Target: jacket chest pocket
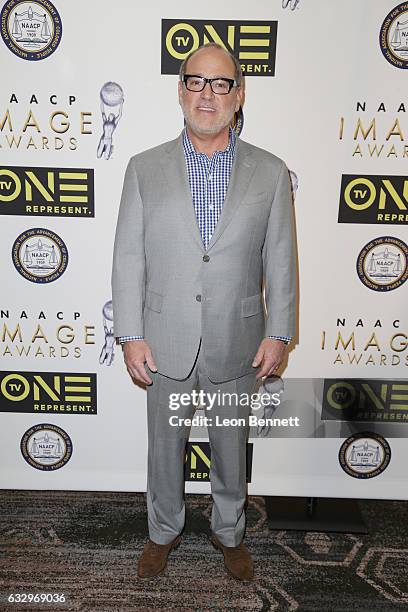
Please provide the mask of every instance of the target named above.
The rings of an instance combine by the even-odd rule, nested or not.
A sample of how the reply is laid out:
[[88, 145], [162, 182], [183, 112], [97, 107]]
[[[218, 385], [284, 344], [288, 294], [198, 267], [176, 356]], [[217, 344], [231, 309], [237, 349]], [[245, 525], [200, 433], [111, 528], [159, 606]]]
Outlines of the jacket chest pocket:
[[247, 196], [246, 200], [244, 200], [241, 204], [241, 205], [246, 206], [250, 206], [263, 203], [267, 203], [268, 201], [269, 193], [266, 191], [259, 193], [252, 196]]

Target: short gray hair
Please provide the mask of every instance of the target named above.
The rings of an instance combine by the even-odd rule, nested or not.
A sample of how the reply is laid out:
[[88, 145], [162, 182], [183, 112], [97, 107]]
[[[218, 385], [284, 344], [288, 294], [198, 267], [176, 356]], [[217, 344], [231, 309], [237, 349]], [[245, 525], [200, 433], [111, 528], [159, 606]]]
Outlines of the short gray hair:
[[204, 48], [210, 47], [219, 49], [225, 52], [230, 58], [233, 61], [235, 69], [235, 76], [234, 76], [237, 86], [241, 86], [243, 80], [243, 76], [241, 66], [237, 58], [229, 51], [224, 47], [218, 43], [214, 42], [210, 42], [200, 46], [196, 49], [190, 52], [186, 58], [181, 63], [179, 71], [179, 75], [180, 81], [183, 81], [185, 73], [185, 70], [188, 60], [199, 51]]

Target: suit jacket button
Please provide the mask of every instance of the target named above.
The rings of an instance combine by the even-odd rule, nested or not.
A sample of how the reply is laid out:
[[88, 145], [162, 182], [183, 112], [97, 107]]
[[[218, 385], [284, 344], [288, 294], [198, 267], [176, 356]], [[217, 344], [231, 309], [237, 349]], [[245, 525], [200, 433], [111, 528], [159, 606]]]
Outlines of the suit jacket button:
[[196, 295], [196, 300], [199, 302], [201, 302], [201, 295]]
[[203, 261], [206, 262], [208, 262], [210, 260], [210, 256], [206, 255], [203, 256]]

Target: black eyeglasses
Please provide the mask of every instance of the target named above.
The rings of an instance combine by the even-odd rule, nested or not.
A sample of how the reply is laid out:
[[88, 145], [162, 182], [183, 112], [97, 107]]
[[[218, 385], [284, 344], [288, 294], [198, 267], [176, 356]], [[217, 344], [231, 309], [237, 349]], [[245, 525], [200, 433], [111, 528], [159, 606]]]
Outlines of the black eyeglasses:
[[195, 75], [184, 75], [183, 80], [186, 87], [189, 91], [199, 92], [203, 90], [207, 82], [209, 83], [212, 91], [216, 94], [224, 95], [230, 92], [232, 87], [237, 86], [237, 82], [233, 79], [223, 78], [207, 78]]

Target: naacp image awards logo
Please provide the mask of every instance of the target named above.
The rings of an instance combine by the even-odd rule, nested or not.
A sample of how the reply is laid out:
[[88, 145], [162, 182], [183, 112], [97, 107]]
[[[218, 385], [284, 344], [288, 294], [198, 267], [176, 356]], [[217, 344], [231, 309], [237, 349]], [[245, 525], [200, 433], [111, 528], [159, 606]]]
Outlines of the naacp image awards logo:
[[386, 469], [390, 461], [391, 455], [391, 450], [389, 445], [385, 438], [378, 434], [373, 432], [361, 432], [352, 435], [345, 440], [341, 446], [339, 452], [339, 461], [342, 468], [347, 474], [355, 478], [366, 479], [378, 476]]
[[7, 47], [16, 55], [23, 59], [30, 60], [41, 60], [52, 54], [59, 45], [62, 34], [62, 25], [60, 16], [54, 5], [48, 0], [38, 0], [31, 2], [12, 0], [4, 5], [1, 12], [1, 35]]
[[401, 3], [390, 11], [384, 20], [380, 30], [379, 42], [382, 53], [389, 63], [401, 69], [408, 69], [408, 3]]
[[393, 290], [399, 287], [407, 280], [408, 274], [407, 264], [408, 258], [408, 247], [403, 241], [395, 237], [387, 236], [383, 236], [374, 239], [365, 245], [358, 255], [357, 262], [357, 273], [361, 281], [369, 288], [376, 291], [388, 291]]
[[62, 468], [69, 460], [72, 454], [72, 442], [70, 437], [63, 429], [56, 425], [52, 424], [38, 424], [29, 428], [22, 437], [20, 445], [21, 453], [28, 464], [37, 469], [44, 471], [50, 471]]
[[53, 282], [63, 274], [68, 264], [68, 250], [63, 240], [51, 230], [43, 228], [32, 228], [21, 233], [16, 239], [13, 245], [12, 252], [12, 257], [14, 265], [17, 270], [23, 277], [32, 282], [45, 284], [44, 283]]

